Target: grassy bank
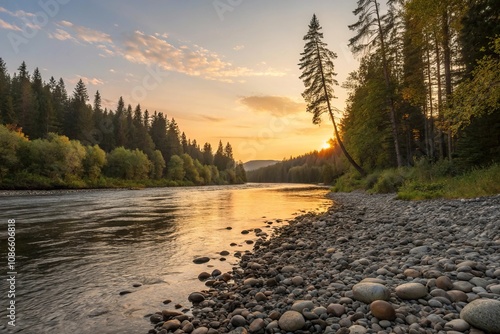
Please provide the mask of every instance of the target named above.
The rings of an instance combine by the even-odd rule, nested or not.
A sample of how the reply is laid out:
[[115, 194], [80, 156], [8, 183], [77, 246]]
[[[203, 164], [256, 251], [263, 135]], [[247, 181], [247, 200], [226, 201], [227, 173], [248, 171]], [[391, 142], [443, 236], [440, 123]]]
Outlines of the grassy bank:
[[452, 163], [445, 161], [435, 164], [430, 164], [425, 161], [420, 161], [415, 167], [409, 168], [392, 169], [375, 172], [363, 178], [353, 173], [346, 174], [338, 179], [331, 190], [335, 192], [347, 192], [362, 189], [372, 193], [389, 193], [396, 192], [399, 199], [412, 200], [417, 200], [439, 198], [472, 198], [500, 194], [500, 165], [496, 164], [486, 168], [462, 172], [457, 171]]

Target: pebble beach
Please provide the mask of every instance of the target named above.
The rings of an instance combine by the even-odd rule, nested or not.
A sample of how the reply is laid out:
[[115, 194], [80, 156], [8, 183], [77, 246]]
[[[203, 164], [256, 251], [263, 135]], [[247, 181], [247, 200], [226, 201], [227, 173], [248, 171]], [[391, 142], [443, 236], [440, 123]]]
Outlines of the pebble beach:
[[305, 214], [275, 229], [270, 239], [260, 230], [251, 231], [257, 238], [252, 252], [242, 254], [240, 264], [227, 274], [214, 269], [211, 273], [201, 272], [199, 278], [205, 282], [206, 289], [192, 292], [188, 297], [192, 304], [189, 310], [178, 311], [168, 307], [148, 316], [151, 325], [150, 334], [184, 333], [199, 334], [234, 333], [310, 333], [353, 334], [376, 333], [417, 334], [500, 333], [500, 195], [485, 198], [453, 200], [405, 201], [395, 199], [395, 195], [374, 195], [357, 192], [329, 194], [334, 203], [327, 212], [320, 214]]

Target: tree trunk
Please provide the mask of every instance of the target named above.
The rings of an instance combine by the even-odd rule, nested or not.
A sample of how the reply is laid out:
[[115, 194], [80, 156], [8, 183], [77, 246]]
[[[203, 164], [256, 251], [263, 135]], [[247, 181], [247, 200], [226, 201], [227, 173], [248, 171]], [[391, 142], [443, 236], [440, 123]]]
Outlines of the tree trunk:
[[[429, 103], [429, 110], [430, 110], [428, 130], [429, 132], [429, 137], [430, 155], [433, 160], [435, 152], [434, 134], [434, 130], [433, 126], [434, 122], [433, 107], [432, 81], [431, 72], [431, 63], [429, 46], [428, 37], [426, 34], [426, 44], [427, 66], [428, 85]], [[427, 120], [427, 115], [426, 118]]]
[[[449, 20], [448, 12], [446, 8], [442, 15], [443, 31], [443, 39], [442, 43], [444, 58], [445, 81], [446, 103], [447, 107], [450, 107], [452, 98], [452, 85], [451, 62], [450, 35]], [[448, 159], [451, 160], [451, 152], [452, 148], [451, 144], [451, 132], [449, 129], [447, 135], [447, 147]]]
[[397, 128], [396, 115], [394, 101], [390, 92], [390, 78], [387, 58], [385, 45], [384, 36], [379, 13], [379, 9], [378, 4], [376, 0], [374, 0], [376, 14], [377, 16], [377, 21], [379, 32], [379, 39], [380, 39], [383, 64], [384, 77], [387, 91], [387, 102], [390, 109], [390, 119], [393, 137], [398, 168], [402, 167], [402, 157], [400, 152], [400, 148]]
[[[436, 32], [435, 35], [435, 50], [436, 56], [437, 84], [438, 106], [438, 116], [439, 126], [442, 127], [443, 120], [442, 109], [443, 104], [442, 101], [442, 91], [441, 68], [441, 60], [439, 47]], [[438, 132], [439, 158], [440, 160], [444, 160], [444, 135], [441, 129], [439, 127]]]
[[334, 126], [335, 136], [340, 147], [342, 151], [350, 163], [363, 177], [366, 176], [366, 172], [362, 168], [362, 167], [357, 164], [347, 151], [340, 137], [331, 107], [330, 100], [328, 93], [323, 69], [323, 65], [321, 59], [319, 47], [316, 43], [316, 48], [318, 56], [321, 75], [322, 83], [326, 100], [330, 117]]

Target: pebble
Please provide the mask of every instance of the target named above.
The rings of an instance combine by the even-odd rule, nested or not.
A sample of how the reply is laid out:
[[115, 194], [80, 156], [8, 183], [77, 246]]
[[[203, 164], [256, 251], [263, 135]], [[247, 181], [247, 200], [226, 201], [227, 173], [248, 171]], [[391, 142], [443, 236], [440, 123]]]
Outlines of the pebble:
[[380, 320], [388, 320], [392, 321], [396, 319], [396, 313], [394, 307], [389, 303], [385, 301], [381, 300], [373, 301], [370, 305], [370, 310], [373, 315], [374, 316]]
[[[256, 233], [253, 251], [237, 251], [239, 264], [231, 272], [224, 274], [215, 271], [208, 278], [206, 273], [199, 276], [209, 281], [204, 291], [190, 293], [191, 309], [184, 309], [180, 312], [167, 310], [148, 315], [153, 327], [149, 333], [206, 334], [227, 333], [236, 334], [257, 333], [283, 334], [288, 332], [305, 333], [348, 334], [352, 333], [403, 334], [472, 334], [499, 333], [500, 271], [500, 227], [498, 223], [500, 208], [500, 196], [468, 200], [433, 200], [412, 202], [394, 200], [394, 194], [372, 195], [362, 193], [330, 194], [336, 203], [323, 214], [304, 213], [285, 224], [272, 224], [273, 234], [269, 239], [257, 229], [245, 231]], [[171, 330], [161, 329], [167, 323]]]
[[281, 329], [289, 332], [293, 332], [299, 330], [303, 328], [305, 324], [305, 320], [301, 313], [300, 313], [296, 311], [286, 311], [280, 318], [278, 322], [279, 326]]
[[366, 282], [362, 282], [357, 284], [353, 286], [352, 290], [354, 298], [367, 304], [369, 304], [376, 300], [388, 300], [390, 297], [390, 292], [388, 288], [381, 284], [377, 283]]
[[210, 261], [210, 258], [208, 257], [198, 257], [193, 260], [193, 263], [197, 264], [201, 264], [206, 263]]
[[396, 287], [395, 290], [397, 296], [402, 299], [409, 300], [414, 299], [418, 299], [422, 298], [426, 296], [428, 292], [426, 287], [423, 284], [419, 283], [406, 283]]

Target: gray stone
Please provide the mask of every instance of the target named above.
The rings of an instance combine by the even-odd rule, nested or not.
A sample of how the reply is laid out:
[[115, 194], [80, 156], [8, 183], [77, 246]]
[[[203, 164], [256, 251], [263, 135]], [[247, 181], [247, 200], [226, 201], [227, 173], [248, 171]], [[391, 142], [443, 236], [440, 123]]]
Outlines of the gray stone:
[[314, 305], [312, 301], [306, 300], [297, 300], [299, 301], [295, 301], [291, 308], [291, 310], [296, 311], [302, 313], [304, 309], [308, 309], [310, 310], [314, 308]]
[[354, 325], [349, 327], [349, 333], [352, 334], [365, 334], [367, 331], [368, 330], [364, 327], [359, 325]]
[[354, 298], [367, 304], [369, 304], [376, 300], [389, 300], [390, 296], [390, 292], [388, 288], [381, 284], [377, 283], [363, 282], [364, 283], [359, 283], [353, 286], [352, 290]]
[[409, 300], [414, 299], [418, 299], [422, 298], [426, 296], [428, 292], [426, 287], [422, 284], [418, 283], [404, 283], [406, 284], [399, 285], [395, 290], [397, 296], [402, 299]]
[[445, 324], [445, 328], [451, 329], [454, 330], [461, 332], [464, 332], [470, 329], [470, 325], [465, 321], [461, 319], [454, 319]]
[[241, 315], [234, 315], [231, 319], [230, 321], [233, 326], [236, 327], [241, 327], [247, 325], [247, 322], [245, 318]]
[[283, 330], [291, 332], [297, 331], [303, 328], [305, 324], [305, 320], [301, 313], [291, 310], [293, 311], [288, 311], [283, 314], [280, 318], [278, 322], [280, 328]]
[[453, 289], [462, 291], [466, 293], [471, 292], [474, 286], [474, 285], [466, 281], [457, 281], [453, 283]]
[[423, 255], [429, 253], [431, 250], [432, 249], [428, 246], [420, 246], [413, 248], [410, 250], [410, 254], [419, 255]]
[[460, 317], [471, 325], [482, 330], [489, 332], [496, 333], [500, 333], [500, 301], [489, 299], [477, 299], [466, 305], [460, 313]]

